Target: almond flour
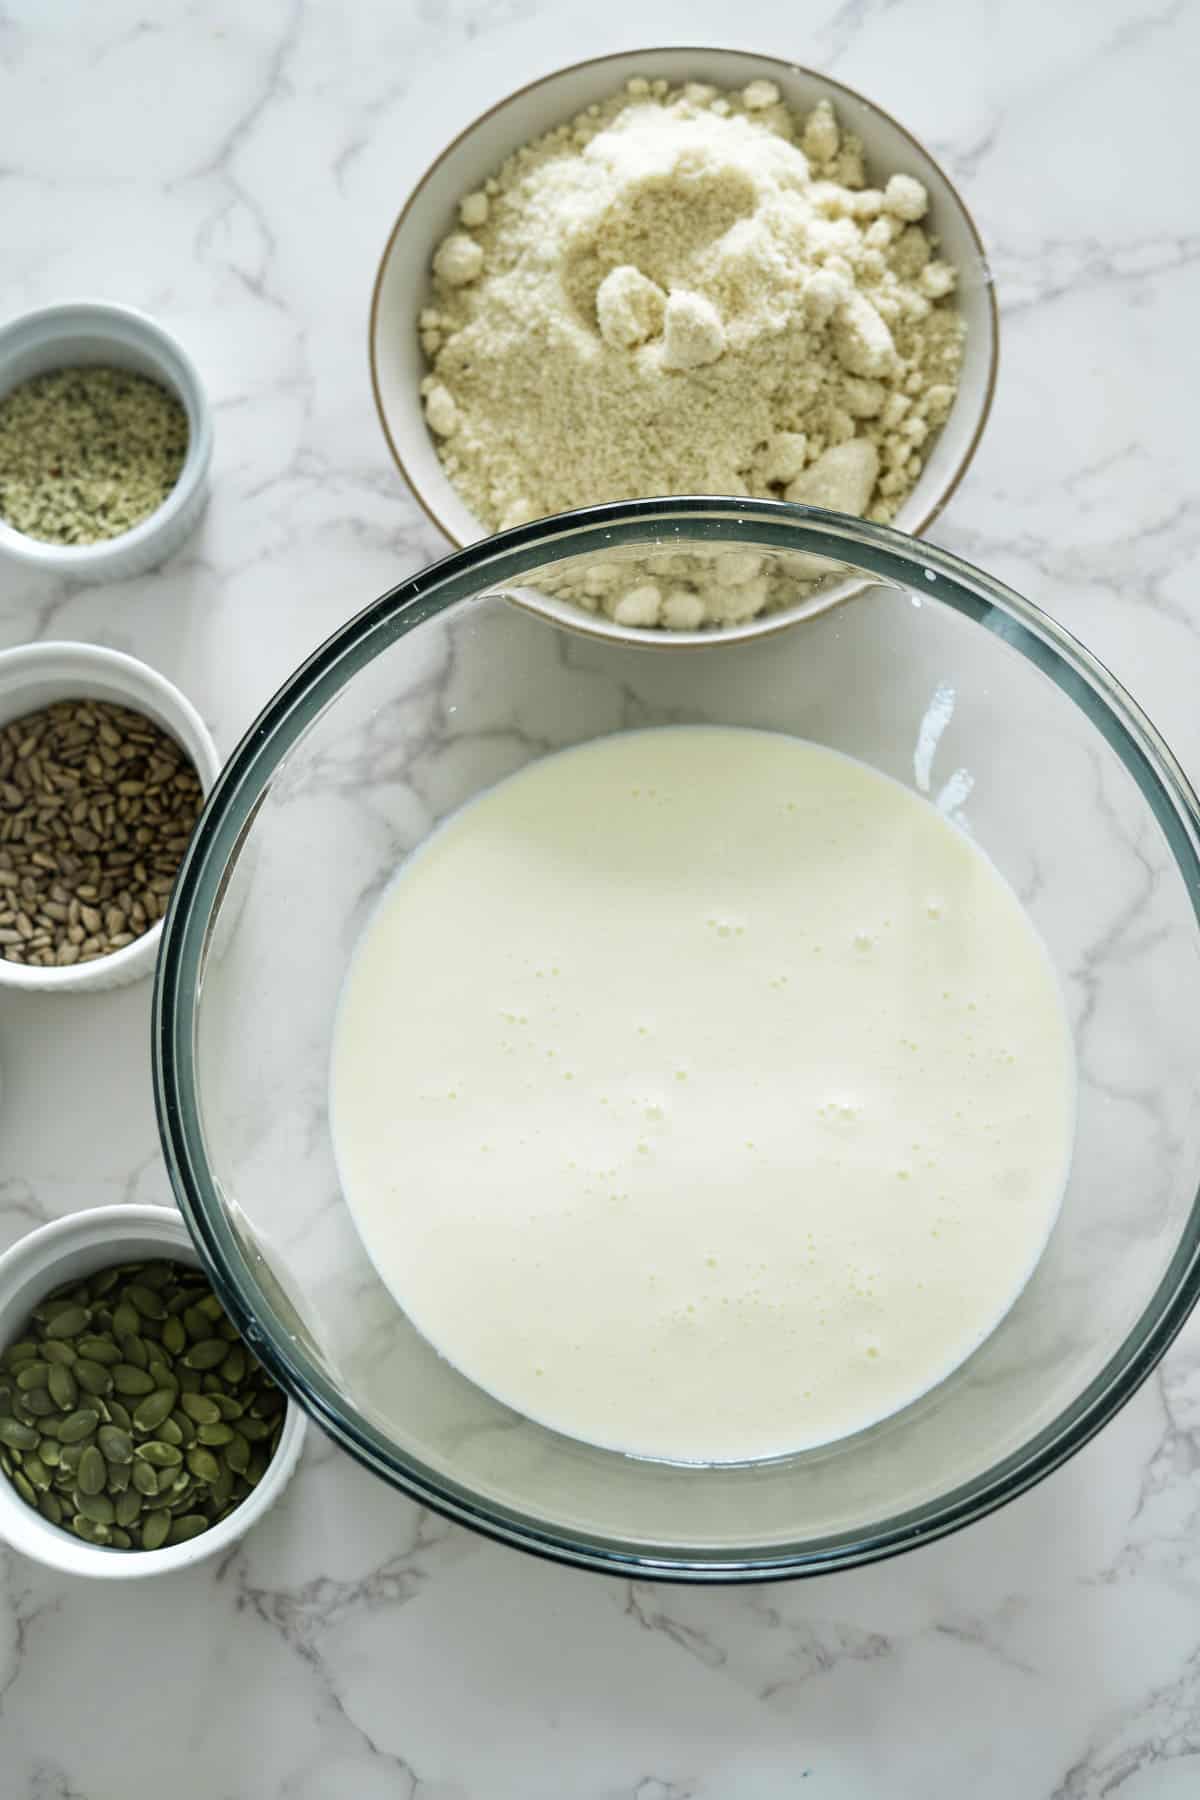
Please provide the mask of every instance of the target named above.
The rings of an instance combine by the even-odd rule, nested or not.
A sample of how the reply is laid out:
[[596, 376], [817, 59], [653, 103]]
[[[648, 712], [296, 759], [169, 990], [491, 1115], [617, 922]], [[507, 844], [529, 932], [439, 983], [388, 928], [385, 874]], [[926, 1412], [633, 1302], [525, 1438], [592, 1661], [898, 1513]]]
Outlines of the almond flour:
[[[677, 493], [749, 495], [803, 501], [889, 523], [916, 483], [927, 449], [955, 399], [965, 327], [953, 300], [956, 271], [936, 255], [923, 184], [902, 171], [870, 187], [860, 141], [843, 131], [826, 101], [802, 118], [788, 109], [771, 81], [754, 81], [738, 94], [634, 78], [622, 92], [517, 152], [482, 189], [461, 199], [459, 224], [433, 256], [433, 300], [418, 322], [431, 371], [422, 384], [426, 417], [448, 475], [473, 513], [491, 530], [598, 501]], [[746, 554], [604, 564], [561, 578], [556, 590], [625, 624], [684, 629], [735, 622], [787, 603], [814, 585], [812, 560], [789, 567]]]

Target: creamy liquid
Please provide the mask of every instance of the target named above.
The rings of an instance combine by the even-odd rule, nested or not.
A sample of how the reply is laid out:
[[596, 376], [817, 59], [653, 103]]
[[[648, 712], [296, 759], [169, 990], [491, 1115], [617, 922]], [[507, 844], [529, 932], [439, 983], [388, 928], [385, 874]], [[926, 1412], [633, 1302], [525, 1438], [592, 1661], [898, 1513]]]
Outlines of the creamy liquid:
[[1013, 893], [983, 854], [924, 800], [870, 768], [812, 743], [746, 729], [683, 727], [612, 736], [534, 763], [461, 810], [406, 863], [367, 927], [348, 972], [332, 1053], [332, 1121], [343, 1190], [376, 1269], [418, 1329], [457, 1368], [510, 1407], [566, 1434], [636, 1455], [701, 1463], [763, 1457], [835, 1440], [900, 1409], [945, 1376], [1001, 1321], [1033, 1269], [1055, 1218], [1068, 1167], [1074, 1119], [1073, 1047], [1049, 957]]

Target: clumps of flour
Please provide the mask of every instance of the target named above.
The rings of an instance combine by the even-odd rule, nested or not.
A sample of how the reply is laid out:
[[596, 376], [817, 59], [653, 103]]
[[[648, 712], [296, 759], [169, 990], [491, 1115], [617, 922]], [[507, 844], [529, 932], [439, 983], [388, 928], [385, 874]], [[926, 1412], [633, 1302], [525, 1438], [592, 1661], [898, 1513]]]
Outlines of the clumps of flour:
[[[483, 188], [460, 201], [458, 226], [435, 251], [432, 300], [418, 321], [431, 371], [422, 385], [426, 416], [447, 473], [474, 514], [491, 530], [597, 501], [681, 493], [750, 495], [802, 501], [889, 522], [913, 486], [956, 392], [965, 327], [953, 300], [956, 270], [936, 255], [923, 184], [903, 172], [870, 187], [860, 141], [843, 131], [826, 101], [802, 118], [785, 107], [773, 82], [757, 80], [737, 94], [634, 78], [622, 92], [515, 153]], [[595, 565], [558, 580], [556, 590], [625, 624], [685, 629], [732, 623], [792, 601], [821, 569], [743, 555]]]

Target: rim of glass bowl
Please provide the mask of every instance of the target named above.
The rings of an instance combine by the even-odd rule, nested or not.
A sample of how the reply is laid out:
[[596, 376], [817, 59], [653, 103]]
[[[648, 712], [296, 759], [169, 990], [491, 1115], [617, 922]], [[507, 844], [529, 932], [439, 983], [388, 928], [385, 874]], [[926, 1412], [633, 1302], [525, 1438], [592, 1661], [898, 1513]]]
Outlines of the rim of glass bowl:
[[344, 1402], [298, 1340], [275, 1314], [228, 1224], [206, 1159], [195, 1086], [194, 1037], [200, 970], [210, 923], [233, 857], [281, 760], [324, 706], [377, 654], [428, 618], [566, 556], [687, 536], [827, 556], [910, 590], [936, 585], [936, 597], [1019, 651], [1085, 713], [1131, 774], [1164, 834], [1200, 917], [1200, 806], [1186, 776], [1154, 727], [1101, 663], [1035, 605], [948, 552], [855, 518], [775, 501], [678, 497], [602, 505], [524, 525], [453, 553], [397, 585], [334, 633], [281, 687], [234, 751], [211, 793], [178, 877], [165, 926], [155, 983], [152, 1046], [157, 1117], [173, 1189], [205, 1265], [231, 1317], [273, 1375], [347, 1452], [422, 1504], [494, 1538], [568, 1564], [630, 1577], [707, 1582], [762, 1580], [819, 1573], [871, 1562], [957, 1530], [1024, 1491], [1059, 1466], [1115, 1414], [1151, 1371], [1183, 1324], [1200, 1292], [1200, 1195], [1195, 1200], [1173, 1256], [1142, 1316], [1096, 1377], [1050, 1425], [985, 1473], [928, 1503], [860, 1530], [754, 1551], [624, 1542], [564, 1529], [488, 1501], [408, 1456]]

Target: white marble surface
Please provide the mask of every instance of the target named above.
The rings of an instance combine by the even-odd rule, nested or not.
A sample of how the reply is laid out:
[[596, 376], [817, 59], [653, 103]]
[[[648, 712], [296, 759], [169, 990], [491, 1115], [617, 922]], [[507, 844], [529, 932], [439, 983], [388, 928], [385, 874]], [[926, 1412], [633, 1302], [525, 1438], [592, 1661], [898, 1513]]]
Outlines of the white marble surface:
[[[807, 6], [572, 8], [541, 0], [255, 0], [254, 5], [10, 0], [0, 7], [0, 236], [5, 312], [74, 295], [105, 296], [151, 309], [187, 341], [212, 391], [218, 428], [213, 505], [191, 546], [163, 572], [104, 591], [2, 576], [0, 643], [71, 636], [131, 649], [184, 684], [227, 749], [280, 678], [346, 615], [438, 547], [389, 466], [371, 408], [364, 357], [366, 300], [382, 238], [422, 154], [515, 81], [578, 55], [656, 41], [722, 41], [794, 56], [868, 90], [925, 137], [963, 187], [992, 251], [1003, 312], [1002, 376], [990, 430], [938, 536], [1027, 592], [1079, 632], [1143, 702], [1198, 776], [1195, 450], [1200, 251], [1191, 181], [1200, 139], [1194, 91], [1200, 16], [1182, 1], [813, 0]], [[987, 1523], [906, 1559], [822, 1582], [717, 1593], [636, 1587], [546, 1567], [420, 1513], [317, 1441], [284, 1502], [232, 1557], [172, 1580], [93, 1590], [0, 1552], [0, 1791], [6, 1800], [416, 1800], [777, 1800], [793, 1794], [839, 1800], [1181, 1800], [1200, 1791], [1200, 1327], [1193, 1327], [1117, 1422], [1058, 1475]], [[145, 985], [95, 1000], [0, 1000], [0, 1244], [76, 1206], [125, 1198], [171, 1203], [152, 1122]]]

